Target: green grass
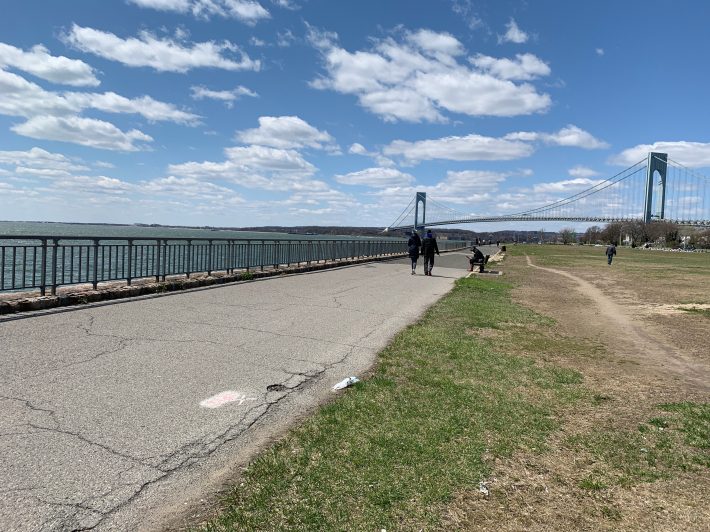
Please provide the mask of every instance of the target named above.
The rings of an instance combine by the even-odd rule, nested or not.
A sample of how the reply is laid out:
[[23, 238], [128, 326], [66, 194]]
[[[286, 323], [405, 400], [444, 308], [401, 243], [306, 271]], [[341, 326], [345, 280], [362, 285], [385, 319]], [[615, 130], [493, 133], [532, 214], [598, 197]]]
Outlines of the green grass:
[[[418, 323], [402, 331], [381, 354], [373, 376], [344, 392], [250, 464], [239, 485], [232, 488], [223, 501], [222, 513], [204, 526], [203, 530], [332, 530], [431, 529], [440, 526], [441, 513], [457, 493], [477, 490], [479, 482], [493, 475], [493, 460], [509, 458], [515, 451], [545, 453], [548, 436], [557, 429], [562, 415], [577, 405], [614, 409], [615, 398], [584, 388], [581, 373], [552, 364], [556, 359], [571, 361], [608, 356], [602, 344], [552, 333], [553, 320], [511, 303], [510, 286], [499, 279], [472, 279], [459, 280], [453, 291], [432, 307]], [[635, 430], [619, 430], [601, 426], [588, 433], [574, 435], [562, 443], [566, 451], [593, 458], [594, 468], [576, 484], [588, 492], [601, 492], [672, 477], [680, 472], [702, 471], [710, 466], [710, 404], [679, 403], [662, 405]], [[656, 253], [622, 249], [613, 267], [643, 279], [674, 270], [676, 279], [708, 275], [708, 255]], [[508, 246], [512, 255], [533, 255], [536, 264], [558, 267], [607, 267], [601, 248], [558, 246]], [[623, 508], [603, 506], [599, 513], [610, 520], [620, 520]]]
[[206, 526], [207, 530], [248, 529], [269, 530], [284, 529], [315, 530], [425, 528], [437, 525], [440, 509], [457, 491], [477, 489], [478, 483], [490, 474], [490, 458], [509, 456], [518, 449], [544, 451], [546, 437], [558, 427], [557, 410], [580, 399], [581, 375], [571, 370], [537, 364], [531, 358], [497, 353], [490, 341], [479, 338], [470, 332], [482, 328], [496, 329], [521, 338], [527, 335], [524, 327], [548, 327], [552, 321], [511, 303], [508, 285], [496, 280], [467, 279], [459, 281], [453, 291], [434, 306], [419, 323], [402, 331], [380, 355], [380, 362], [373, 377], [347, 390], [339, 399], [328, 405], [251, 464], [244, 475], [243, 484], [233, 489], [225, 501], [224, 513]]
[[680, 310], [691, 313], [700, 315], [707, 318], [710, 318], [710, 309], [692, 308], [685, 308], [681, 307]]
[[638, 431], [610, 430], [599, 430], [569, 437], [567, 443], [571, 448], [593, 454], [597, 466], [595, 472], [580, 483], [583, 488], [593, 490], [612, 485], [631, 486], [640, 482], [652, 482], [659, 479], [671, 478], [679, 472], [700, 471], [710, 466], [710, 404], [677, 403], [658, 405], [659, 409], [668, 414], [664, 416], [656, 416], [639, 425]]

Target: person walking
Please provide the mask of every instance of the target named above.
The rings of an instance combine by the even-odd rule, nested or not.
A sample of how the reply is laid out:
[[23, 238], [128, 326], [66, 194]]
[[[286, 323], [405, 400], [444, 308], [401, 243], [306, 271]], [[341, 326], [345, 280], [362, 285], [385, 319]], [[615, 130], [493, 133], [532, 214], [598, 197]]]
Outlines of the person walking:
[[612, 264], [613, 256], [617, 253], [615, 244], [612, 242], [606, 249], [606, 254], [608, 262], [608, 266]]
[[434, 264], [434, 254], [440, 255], [436, 239], [433, 236], [431, 230], [428, 230], [425, 237], [422, 241], [422, 254], [424, 257], [424, 269], [425, 275], [432, 276], [431, 272]]
[[420, 254], [420, 249], [422, 244], [421, 239], [416, 231], [413, 232], [408, 241], [408, 251], [411, 262], [412, 268], [411, 275], [415, 275], [416, 268], [418, 259]]

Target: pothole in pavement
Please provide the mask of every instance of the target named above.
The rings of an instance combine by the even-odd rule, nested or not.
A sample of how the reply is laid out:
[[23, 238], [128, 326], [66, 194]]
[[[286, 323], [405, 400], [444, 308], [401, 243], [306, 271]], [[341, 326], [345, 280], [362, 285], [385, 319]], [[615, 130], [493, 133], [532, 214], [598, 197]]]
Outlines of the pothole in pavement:
[[272, 384], [267, 386], [266, 390], [269, 392], [275, 391], [279, 392], [288, 390], [286, 386], [282, 384]]

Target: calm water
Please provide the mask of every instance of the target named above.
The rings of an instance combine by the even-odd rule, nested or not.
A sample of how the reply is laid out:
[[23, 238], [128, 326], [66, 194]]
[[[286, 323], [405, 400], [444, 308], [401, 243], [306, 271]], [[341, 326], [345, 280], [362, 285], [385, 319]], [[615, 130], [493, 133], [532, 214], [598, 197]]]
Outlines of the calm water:
[[310, 240], [319, 239], [348, 239], [371, 238], [365, 237], [322, 235], [312, 235], [266, 232], [256, 232], [168, 227], [145, 227], [130, 225], [109, 225], [73, 224], [46, 222], [0, 222], [0, 236], [7, 236], [20, 237], [25, 236], [74, 237], [78, 238], [89, 237], [158, 238], [226, 238], [245, 239], [249, 238], [278, 239], [306, 239]]

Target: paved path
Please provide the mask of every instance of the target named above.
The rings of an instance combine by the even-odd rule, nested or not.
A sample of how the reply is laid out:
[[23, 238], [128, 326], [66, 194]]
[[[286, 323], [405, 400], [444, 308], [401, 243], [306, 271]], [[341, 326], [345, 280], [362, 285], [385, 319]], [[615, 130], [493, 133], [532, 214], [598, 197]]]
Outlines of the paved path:
[[416, 320], [428, 306], [451, 288], [454, 280], [465, 275], [466, 259], [460, 253], [439, 256], [433, 277], [411, 276], [407, 261], [375, 263], [207, 289], [0, 322], [0, 530], [142, 530], [155, 528], [234, 474], [237, 463], [243, 465], [255, 451], [331, 394], [331, 385], [345, 377], [363, 372], [374, 362], [376, 354], [397, 331]]

